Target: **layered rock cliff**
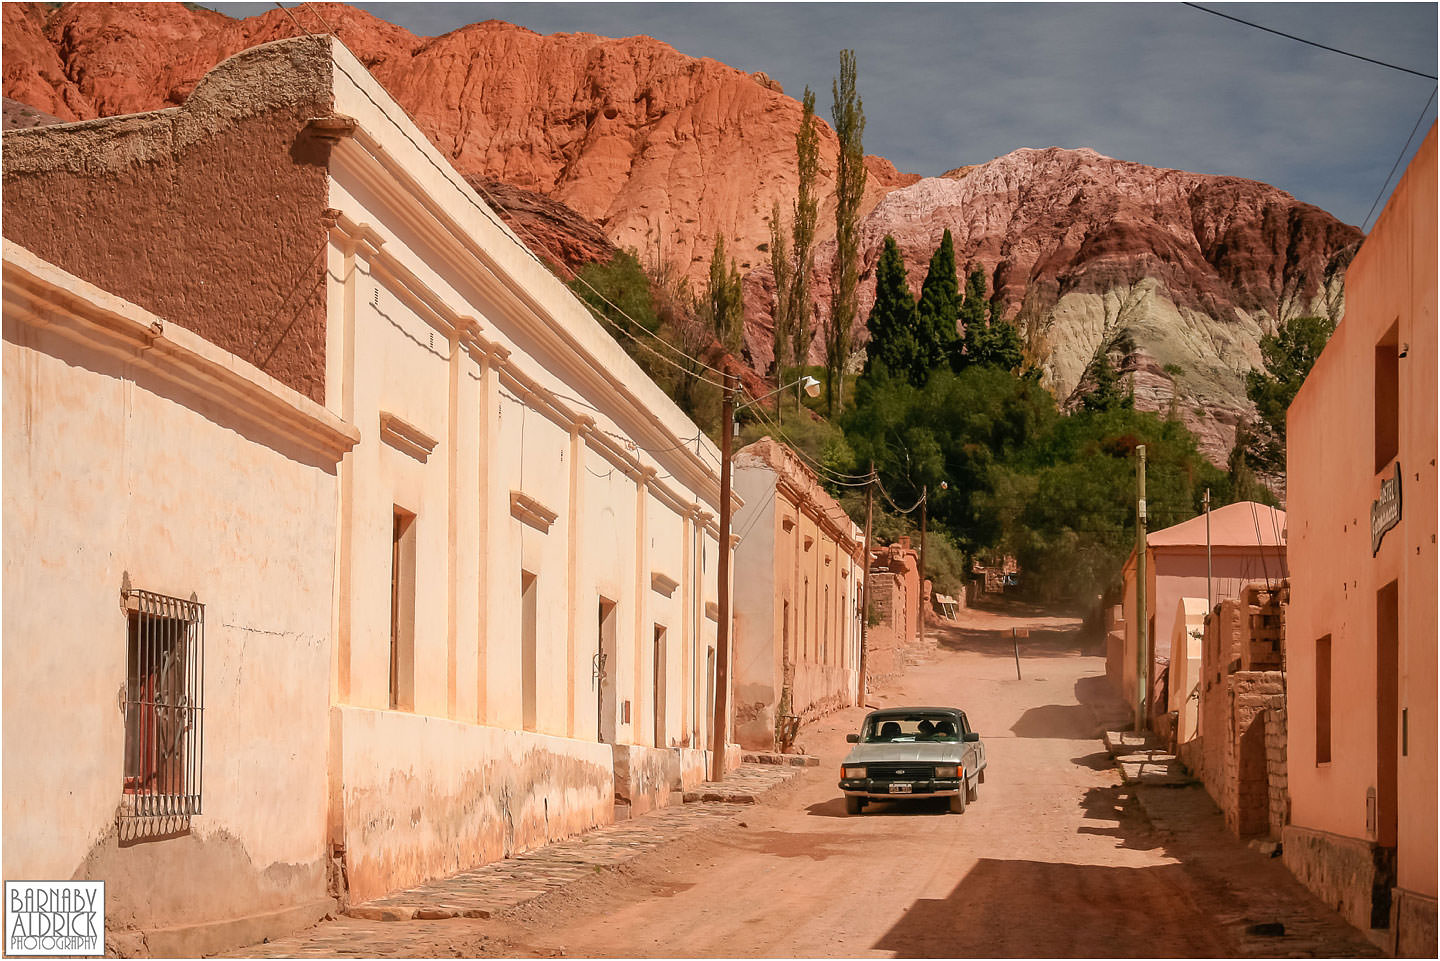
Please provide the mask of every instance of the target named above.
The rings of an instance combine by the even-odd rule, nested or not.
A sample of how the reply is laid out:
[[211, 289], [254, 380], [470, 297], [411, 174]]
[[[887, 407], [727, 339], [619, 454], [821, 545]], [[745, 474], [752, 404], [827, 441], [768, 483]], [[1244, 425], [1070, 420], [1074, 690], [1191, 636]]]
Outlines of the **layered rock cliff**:
[[[1343, 306], [1343, 273], [1363, 235], [1326, 213], [1263, 183], [1156, 168], [1107, 158], [1090, 149], [1021, 149], [991, 161], [891, 191], [862, 222], [861, 315], [867, 314], [874, 293], [874, 270], [885, 235], [896, 237], [917, 294], [945, 228], [951, 230], [961, 271], [970, 263], [982, 266], [1007, 317], [1015, 321], [1062, 403], [1072, 394], [1097, 350], [1106, 349], [1135, 387], [1137, 407], [1176, 413], [1199, 435], [1204, 452], [1221, 464], [1233, 445], [1235, 425], [1246, 408], [1243, 374], [1260, 363], [1259, 338], [1280, 320], [1311, 313], [1338, 319]], [[818, 250], [816, 263], [823, 276], [833, 256], [833, 243]]]
[[[761, 371], [771, 360], [768, 218], [774, 200], [788, 212], [797, 185], [793, 139], [802, 108], [764, 74], [746, 74], [713, 60], [690, 58], [651, 38], [610, 39], [586, 34], [544, 35], [497, 21], [473, 24], [437, 38], [423, 38], [345, 5], [321, 3], [240, 20], [181, 4], [4, 5], [3, 94], [63, 121], [177, 105], [212, 65], [246, 47], [304, 31], [334, 29], [470, 182], [484, 186], [511, 222], [555, 264], [568, 268], [610, 255], [610, 244], [635, 248], [643, 261], [670, 260], [700, 282], [716, 233], [723, 235], [747, 276], [747, 355]], [[868, 157], [869, 183], [864, 205], [861, 337], [881, 239], [896, 235], [916, 289], [944, 228], [953, 230], [960, 265], [981, 263], [1062, 401], [1073, 391], [1095, 350], [1108, 346], [1134, 382], [1140, 407], [1175, 411], [1200, 434], [1207, 455], [1222, 462], [1244, 407], [1243, 372], [1259, 362], [1258, 339], [1278, 319], [1309, 312], [1339, 315], [1343, 272], [1361, 234], [1320, 210], [1262, 183], [1145, 167], [1082, 150], [1022, 150], [930, 179], [901, 173], [882, 158]], [[820, 145], [821, 239], [833, 234], [834, 134], [824, 125]], [[817, 312], [823, 318], [831, 247], [822, 244], [817, 256]]]

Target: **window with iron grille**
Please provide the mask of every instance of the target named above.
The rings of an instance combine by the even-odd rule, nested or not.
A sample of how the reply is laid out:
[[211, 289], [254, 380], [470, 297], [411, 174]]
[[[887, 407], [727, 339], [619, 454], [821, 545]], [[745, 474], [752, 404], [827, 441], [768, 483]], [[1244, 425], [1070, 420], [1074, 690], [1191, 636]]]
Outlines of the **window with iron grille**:
[[204, 606], [198, 602], [132, 589], [125, 595], [128, 624], [125, 702], [125, 745], [122, 816], [143, 818], [180, 817], [201, 814], [203, 736]]

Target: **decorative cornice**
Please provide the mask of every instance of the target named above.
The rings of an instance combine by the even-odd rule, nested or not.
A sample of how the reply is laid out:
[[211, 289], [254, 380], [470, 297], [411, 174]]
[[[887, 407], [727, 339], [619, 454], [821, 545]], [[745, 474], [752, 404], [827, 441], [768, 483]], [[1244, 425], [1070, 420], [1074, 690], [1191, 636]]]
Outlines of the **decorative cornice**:
[[651, 573], [651, 589], [667, 597], [671, 597], [679, 585], [679, 581], [658, 570]]
[[182, 389], [201, 392], [242, 420], [284, 438], [335, 463], [359, 442], [361, 432], [329, 410], [188, 329], [164, 321], [147, 310], [76, 277], [7, 239], [3, 242], [5, 320], [41, 328], [152, 373]]
[[424, 463], [437, 445], [437, 440], [393, 413], [382, 410], [379, 414], [379, 420], [381, 437], [386, 443]]
[[537, 500], [517, 490], [511, 490], [510, 495], [510, 504], [511, 514], [517, 519], [543, 533], [547, 533], [558, 516], [557, 512], [546, 507]]

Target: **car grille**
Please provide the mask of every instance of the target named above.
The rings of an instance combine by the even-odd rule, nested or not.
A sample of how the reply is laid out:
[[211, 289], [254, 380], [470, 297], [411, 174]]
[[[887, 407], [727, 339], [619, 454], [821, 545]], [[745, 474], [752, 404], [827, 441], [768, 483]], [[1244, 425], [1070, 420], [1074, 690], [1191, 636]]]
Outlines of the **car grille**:
[[882, 780], [928, 780], [934, 777], [934, 766], [930, 764], [918, 763], [907, 764], [867, 764], [867, 770], [868, 778]]

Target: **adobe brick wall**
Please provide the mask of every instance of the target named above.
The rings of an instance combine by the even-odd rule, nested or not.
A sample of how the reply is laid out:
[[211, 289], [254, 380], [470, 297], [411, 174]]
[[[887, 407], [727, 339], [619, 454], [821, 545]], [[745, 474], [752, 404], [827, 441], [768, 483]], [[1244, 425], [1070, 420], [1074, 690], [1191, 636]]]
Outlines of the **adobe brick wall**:
[[895, 573], [872, 571], [870, 578], [870, 606], [879, 623], [869, 626], [867, 637], [867, 674], [871, 683], [894, 675], [901, 668], [902, 660], [900, 652], [905, 643], [906, 586], [903, 578]]
[[309, 119], [332, 112], [332, 66], [327, 42], [298, 39], [254, 47], [223, 62], [204, 77], [182, 107], [127, 116], [6, 132], [3, 141], [3, 234], [51, 263], [204, 337], [315, 401], [324, 403], [327, 227], [322, 218], [329, 204], [328, 146], [302, 133]]
[[1267, 836], [1279, 838], [1289, 820], [1285, 675], [1278, 669], [1283, 663], [1284, 601], [1288, 596], [1288, 586], [1249, 585], [1239, 597], [1219, 602], [1206, 620], [1202, 650], [1198, 738], [1181, 748], [1181, 760], [1198, 776], [1224, 814], [1228, 828], [1240, 837]]

